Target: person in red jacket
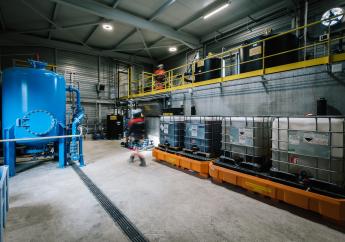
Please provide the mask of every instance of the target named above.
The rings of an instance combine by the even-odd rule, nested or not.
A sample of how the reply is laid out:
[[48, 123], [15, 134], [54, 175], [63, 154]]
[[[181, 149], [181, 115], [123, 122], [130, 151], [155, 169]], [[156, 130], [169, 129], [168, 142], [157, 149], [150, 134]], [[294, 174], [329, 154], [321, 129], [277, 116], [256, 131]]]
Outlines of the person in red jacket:
[[166, 79], [166, 71], [164, 70], [164, 66], [165, 65], [162, 64], [158, 65], [158, 69], [154, 71], [155, 79], [155, 90], [160, 90], [164, 89], [164, 87]]
[[146, 163], [145, 159], [143, 155], [139, 153], [139, 149], [144, 138], [145, 134], [145, 122], [144, 118], [140, 109], [138, 109], [132, 111], [133, 118], [129, 121], [128, 126], [128, 133], [133, 145], [133, 150], [135, 151], [131, 154], [130, 158], [130, 162], [134, 162], [135, 157], [138, 157], [140, 160], [140, 166], [146, 166]]

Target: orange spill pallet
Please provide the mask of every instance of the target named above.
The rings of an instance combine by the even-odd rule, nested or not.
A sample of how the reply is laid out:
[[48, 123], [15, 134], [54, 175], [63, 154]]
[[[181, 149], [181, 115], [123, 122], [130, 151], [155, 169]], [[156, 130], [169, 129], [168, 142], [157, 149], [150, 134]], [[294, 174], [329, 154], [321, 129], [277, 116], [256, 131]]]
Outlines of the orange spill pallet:
[[276, 200], [278, 200], [304, 209], [313, 211], [325, 217], [336, 221], [340, 223], [345, 223], [345, 199], [338, 199], [307, 191], [299, 189], [250, 175], [238, 172], [233, 170], [220, 167], [210, 162], [209, 167], [209, 173], [215, 182], [224, 182], [239, 186], [247, 190], [258, 193]]
[[153, 158], [154, 157], [158, 160], [166, 162], [177, 167], [198, 172], [200, 177], [207, 178], [209, 177], [209, 165], [211, 161], [200, 161], [196, 160], [180, 155], [174, 154], [160, 150], [156, 148], [152, 151]]

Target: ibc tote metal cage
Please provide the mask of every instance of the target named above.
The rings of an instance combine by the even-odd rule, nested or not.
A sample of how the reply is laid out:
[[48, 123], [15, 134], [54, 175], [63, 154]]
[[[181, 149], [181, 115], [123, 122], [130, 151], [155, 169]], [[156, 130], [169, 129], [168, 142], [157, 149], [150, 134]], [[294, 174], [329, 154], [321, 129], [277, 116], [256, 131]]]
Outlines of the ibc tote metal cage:
[[309, 117], [277, 117], [273, 119], [272, 130], [272, 163], [271, 174], [285, 179], [299, 182], [312, 187], [319, 187], [325, 190], [339, 192], [345, 195], [345, 163], [344, 159], [345, 149], [344, 143], [345, 139], [345, 118], [337, 116], [313, 116]]
[[185, 127], [184, 152], [192, 152], [198, 155], [208, 157], [216, 157], [220, 155], [221, 145], [221, 130], [222, 118], [220, 117], [190, 116], [185, 118]]
[[161, 116], [160, 119], [160, 142], [159, 146], [164, 148], [168, 148], [177, 150], [181, 150], [182, 149], [184, 145], [185, 123], [184, 124], [185, 119], [184, 116]]
[[270, 162], [271, 158], [271, 117], [265, 116], [246, 116], [241, 117], [233, 116], [231, 117], [224, 117], [222, 123], [222, 153], [221, 160], [232, 164], [241, 166], [245, 168], [257, 170], [268, 170], [271, 166]]

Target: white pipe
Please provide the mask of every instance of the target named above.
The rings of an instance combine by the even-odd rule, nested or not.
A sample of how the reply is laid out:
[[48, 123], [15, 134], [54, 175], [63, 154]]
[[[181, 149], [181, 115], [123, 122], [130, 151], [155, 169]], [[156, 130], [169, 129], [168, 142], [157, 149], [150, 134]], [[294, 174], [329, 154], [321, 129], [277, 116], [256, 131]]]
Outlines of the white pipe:
[[56, 139], [65, 138], [80, 137], [82, 136], [82, 132], [81, 134], [75, 135], [71, 135], [55, 136], [42, 137], [34, 138], [22, 138], [12, 139], [0, 140], [0, 143], [7, 142], [23, 141], [38, 140]]
[[[305, 1], [305, 6], [304, 21], [304, 26], [307, 26], [308, 20], [308, 1]], [[307, 27], [304, 27], [304, 46], [308, 45], [307, 44]], [[307, 53], [307, 49], [304, 49], [304, 60], [306, 60]]]

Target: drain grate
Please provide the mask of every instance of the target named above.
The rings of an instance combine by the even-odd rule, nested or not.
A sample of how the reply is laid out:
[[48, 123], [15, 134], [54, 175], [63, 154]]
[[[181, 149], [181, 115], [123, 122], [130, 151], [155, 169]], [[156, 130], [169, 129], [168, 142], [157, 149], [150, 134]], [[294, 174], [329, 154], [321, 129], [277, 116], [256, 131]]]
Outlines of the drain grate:
[[111, 201], [92, 181], [78, 166], [77, 164], [70, 162], [70, 164], [74, 170], [98, 201], [104, 209], [110, 216], [113, 220], [127, 236], [131, 241], [136, 242], [144, 242], [149, 241], [144, 236], [128, 218], [114, 205]]

